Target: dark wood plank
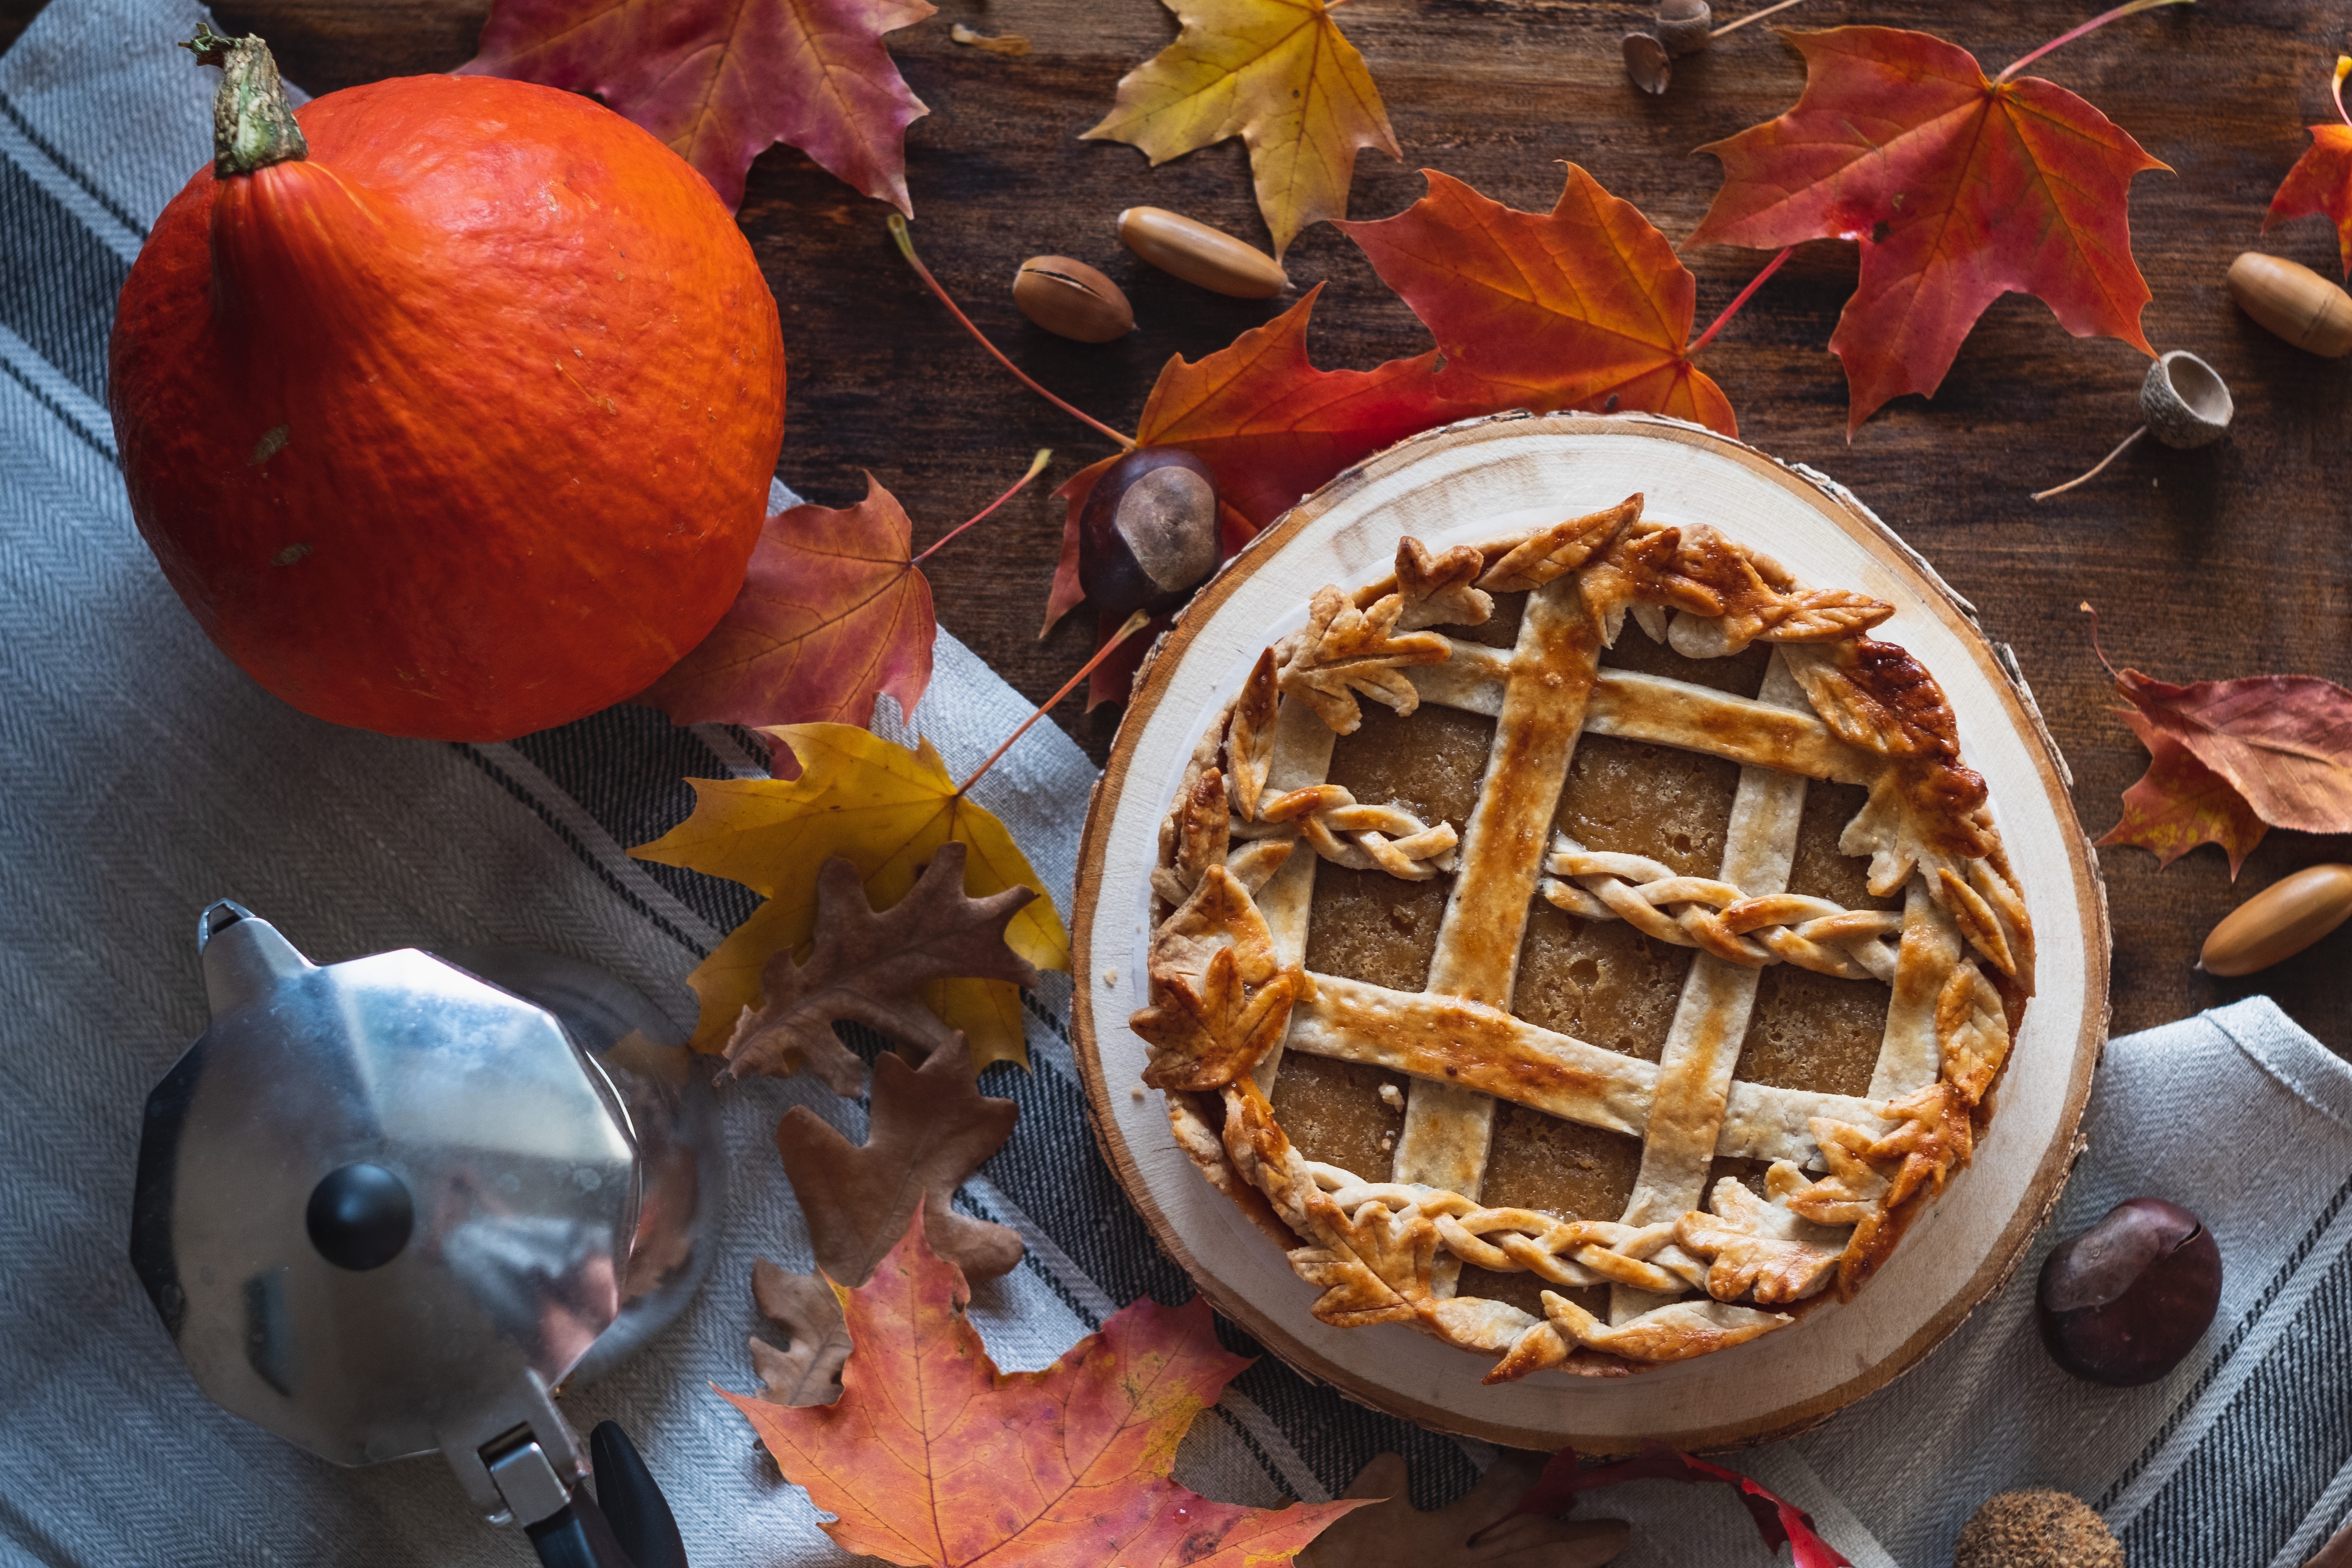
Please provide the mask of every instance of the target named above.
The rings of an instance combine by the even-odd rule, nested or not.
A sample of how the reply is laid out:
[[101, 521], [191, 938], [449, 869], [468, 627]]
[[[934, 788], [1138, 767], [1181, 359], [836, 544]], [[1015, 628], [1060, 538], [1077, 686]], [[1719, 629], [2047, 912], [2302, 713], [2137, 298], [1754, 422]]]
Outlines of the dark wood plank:
[[[1901, 399], [1846, 443], [1844, 379], [1825, 347], [1855, 272], [1851, 247], [1808, 246], [1703, 358], [1739, 408], [1746, 438], [1850, 484], [1980, 607], [1988, 632], [2013, 644], [2074, 770], [2084, 825], [2104, 831], [2145, 757], [2120, 722], [2077, 601], [2099, 605], [2112, 657], [2174, 679], [2293, 669], [2349, 679], [2347, 367], [2293, 352], [2235, 313], [2221, 281], [2231, 255], [2259, 246], [2328, 269], [2335, 240], [2317, 219], [2260, 238], [2261, 213], [2325, 105], [2340, 16], [2321, 0], [2248, 0], [2130, 18], [2047, 58], [2037, 69], [2089, 98], [2173, 168], [2135, 182], [2135, 249], [2157, 296], [2145, 319], [2151, 341], [2206, 356], [2233, 386], [2241, 414], [2229, 442], [2188, 455], [2144, 443], [2093, 486], [2038, 508], [2028, 493], [2080, 471], [2133, 427], [2144, 360], [2126, 344], [2069, 338], [2037, 300], [2011, 295], [1988, 311], [1936, 400]], [[1173, 37], [1173, 19], [1151, 0], [945, 0], [942, 14], [892, 38], [908, 82], [933, 110], [908, 138], [918, 238], [933, 267], [1003, 346], [1036, 376], [1105, 420], [1130, 426], [1165, 357], [1209, 353], [1279, 307], [1215, 300], [1141, 267], [1115, 244], [1115, 214], [1137, 201], [1170, 206], [1263, 240], [1237, 141], [1151, 170], [1132, 148], [1076, 139], [1104, 110], [1118, 76]], [[1646, 100], [1625, 83], [1615, 45], [1638, 9], [1575, 0], [1351, 0], [1340, 16], [1378, 79], [1407, 157], [1360, 159], [1350, 210], [1384, 216], [1415, 199], [1427, 163], [1521, 207], [1548, 208], [1572, 158], [1676, 237], [1690, 234], [1718, 184], [1717, 165], [1691, 151], [1788, 108], [1803, 82], [1795, 54], [1759, 26], [1682, 63], [1669, 96]], [[1053, 483], [1108, 447], [991, 366], [895, 258], [879, 208], [781, 147], [755, 165], [740, 217], [782, 300], [792, 369], [792, 425], [781, 472], [812, 500], [847, 503], [870, 468], [900, 496], [929, 540], [978, 510], [1042, 444], [1056, 448]], [[2210, 847], [2160, 873], [2140, 850], [2105, 852], [2117, 945], [2114, 1021], [2129, 1030], [2263, 989], [2337, 1050], [2352, 1049], [2352, 930], [2261, 977], [2220, 983], [2190, 968], [2202, 934], [2247, 891], [2352, 845], [2282, 832], [2262, 846], [2236, 887]], [[1037, 639], [1062, 515], [1038, 489], [932, 563], [942, 620], [1024, 691], [1042, 700], [1086, 657], [1089, 631], [1073, 623]], [[222, 25], [269, 37], [289, 78], [316, 91], [461, 62], [487, 9], [480, 0], [227, 0]], [[1295, 280], [1329, 280], [1313, 342], [1320, 364], [1363, 366], [1425, 346], [1418, 323], [1328, 226], [1304, 235], [1287, 258]], [[1093, 261], [1130, 291], [1141, 326], [1118, 344], [1086, 348], [1031, 330], [1010, 308], [1008, 280], [1023, 258], [1052, 250]], [[1963, 8], [1893, 0], [1864, 9], [1818, 0], [1788, 18], [1815, 26], [1862, 20], [1938, 30], [1998, 68], [2074, 18], [2021, 0]], [[1765, 258], [1714, 247], [1688, 252], [1706, 321]], [[951, 23], [1027, 35], [1035, 51], [1010, 59], [953, 45]], [[1054, 718], [1099, 758], [1116, 719], [1070, 699]], [[32, 13], [28, 0], [0, 0], [0, 29]]]

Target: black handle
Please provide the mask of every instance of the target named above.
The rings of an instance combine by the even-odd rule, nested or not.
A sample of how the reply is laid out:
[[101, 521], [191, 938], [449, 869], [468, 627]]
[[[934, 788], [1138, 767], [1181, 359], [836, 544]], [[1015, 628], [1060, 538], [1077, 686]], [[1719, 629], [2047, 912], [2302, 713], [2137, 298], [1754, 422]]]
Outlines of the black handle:
[[544, 1568], [688, 1568], [683, 1541], [664, 1495], [624, 1430], [614, 1421], [601, 1423], [591, 1435], [591, 1448], [600, 1502], [583, 1484], [572, 1487], [571, 1504], [562, 1510], [526, 1531]]

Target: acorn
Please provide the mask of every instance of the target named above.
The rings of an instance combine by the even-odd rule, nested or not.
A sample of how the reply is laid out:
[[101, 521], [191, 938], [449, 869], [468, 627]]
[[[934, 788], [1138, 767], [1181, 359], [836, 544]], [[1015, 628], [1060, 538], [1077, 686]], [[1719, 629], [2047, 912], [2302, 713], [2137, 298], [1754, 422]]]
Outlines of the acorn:
[[2230, 293], [2245, 314], [2294, 346], [2325, 357], [2340, 357], [2352, 351], [2352, 294], [2309, 268], [2282, 258], [2247, 251], [2237, 256], [2227, 272]]
[[1120, 458], [1097, 480], [1080, 512], [1078, 576], [1085, 596], [1101, 611], [1118, 616], [1139, 609], [1155, 614], [1176, 607], [1209, 575], [1217, 564], [1219, 504], [1212, 473], [1196, 457], [1172, 447], [1141, 447]]
[[1669, 56], [1681, 57], [1706, 47], [1712, 35], [1712, 16], [1707, 0], [1661, 0], [1656, 16], [1656, 38]]
[[1622, 46], [1627, 75], [1640, 89], [1654, 96], [1662, 95], [1670, 84], [1672, 76], [1672, 58], [1664, 44], [1650, 33], [1632, 32], [1624, 36]]
[[2255, 973], [2304, 950], [2336, 930], [2352, 914], [2352, 866], [2326, 863], [2305, 868], [2269, 886], [2233, 910], [2213, 928], [2203, 945], [2198, 967], [2218, 976], [2234, 977]]
[[1015, 306], [1034, 323], [1058, 335], [1086, 342], [1108, 342], [1134, 330], [1134, 312], [1121, 290], [1098, 270], [1066, 257], [1040, 255], [1022, 264], [1012, 288]]

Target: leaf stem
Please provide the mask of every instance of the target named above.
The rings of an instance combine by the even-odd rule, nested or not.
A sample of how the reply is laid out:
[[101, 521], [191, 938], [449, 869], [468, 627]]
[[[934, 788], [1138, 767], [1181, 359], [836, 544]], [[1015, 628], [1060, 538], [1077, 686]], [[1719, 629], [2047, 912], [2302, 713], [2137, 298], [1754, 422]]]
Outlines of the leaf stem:
[[1755, 276], [1696, 341], [1685, 349], [1684, 356], [1687, 360], [1703, 349], [1740, 310], [1766, 281], [1789, 259], [1795, 247], [1791, 246], [1782, 249], [1769, 264]]
[[1151, 617], [1142, 610], [1135, 611], [1108, 640], [1057, 691], [1030, 715], [958, 788], [959, 796], [968, 792], [1022, 736], [1083, 681], [1122, 643], [1150, 623]]
[[894, 212], [888, 217], [888, 228], [899, 251], [918, 275], [956, 319], [986, 351], [1019, 380], [1045, 400], [1118, 443], [1124, 451], [1134, 451], [1137, 442], [1059, 398], [1025, 374], [990, 342], [959, 307], [919, 258], [913, 247], [905, 217]]
[[2127, 4], [2121, 5], [2064, 33], [2012, 63], [1994, 79], [1995, 85], [2005, 83], [2021, 69], [2064, 45], [2084, 36], [2115, 20], [2164, 5], [2192, 3], [2192, 0], [2127, 0]]
[[1709, 38], [1718, 38], [1757, 21], [1798, 4], [1801, 0], [1777, 0], [1774, 4], [1738, 18], [1713, 30]]
[[910, 562], [910, 566], [918, 566], [959, 535], [985, 519], [1013, 498], [1045, 468], [1053, 456], [1051, 448], [1040, 448], [1024, 474], [994, 500], [968, 521], [942, 536]]
[[2332, 94], [2340, 120], [2352, 126], [2352, 115], [2347, 114], [2343, 98], [2343, 85], [2347, 75], [2352, 73], [2352, 55], [2339, 55], [2333, 73]]
[[2099, 614], [2088, 600], [2078, 602], [2078, 609], [2093, 617], [2092, 638], [2095, 653], [2113, 679], [2120, 682], [2120, 678], [2100, 646], [2099, 639]]
[[2034, 493], [2031, 499], [2037, 502], [2071, 490], [2089, 481], [2102, 472], [2147, 432], [2148, 426], [2143, 425], [2129, 435], [2094, 468], [2073, 480], [2043, 491]]

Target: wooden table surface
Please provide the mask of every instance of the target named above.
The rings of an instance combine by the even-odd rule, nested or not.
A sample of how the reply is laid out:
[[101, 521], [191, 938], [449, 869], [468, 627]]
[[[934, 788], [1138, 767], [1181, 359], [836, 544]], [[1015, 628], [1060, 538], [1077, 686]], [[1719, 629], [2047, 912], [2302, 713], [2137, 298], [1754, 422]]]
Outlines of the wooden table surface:
[[[2120, 721], [2077, 602], [2099, 605], [2110, 657], [2174, 680], [2296, 670], [2348, 681], [2347, 479], [2352, 473], [2346, 363], [2299, 354], [2236, 313], [2222, 283], [2231, 256], [2256, 247], [2331, 271], [2335, 237], [2318, 218], [2259, 236], [2267, 200], [2322, 117], [2344, 17], [2324, 0], [2215, 0], [2122, 20], [2034, 68], [2090, 100], [2172, 168], [2134, 182], [2134, 250], [2156, 296], [2143, 324], [2158, 350], [2190, 349], [2220, 369], [2239, 405], [2231, 438], [2193, 454], [2143, 442], [2093, 485], [2038, 507], [2028, 494], [2081, 471], [2134, 427], [2145, 359], [2123, 342], [2070, 338], [2037, 300], [2011, 294], [1987, 311], [1936, 399], [1900, 398], [1846, 443], [1844, 377], [1825, 347], [1856, 271], [1853, 247], [1826, 242], [1803, 248], [1701, 359], [1737, 405], [1745, 439], [1849, 484], [1979, 606], [1989, 636], [2012, 644], [2074, 773], [2076, 807], [2094, 836], [2110, 826], [2146, 755]], [[931, 111], [907, 138], [916, 237], [931, 267], [1013, 359], [1080, 407], [1129, 429], [1164, 359], [1209, 353], [1287, 303], [1221, 300], [1144, 268], [1116, 244], [1115, 214], [1138, 202], [1175, 208], [1265, 243], [1238, 140], [1151, 170], [1133, 148], [1077, 139], [1105, 110], [1119, 76], [1174, 37], [1173, 17], [1152, 0], [940, 0], [940, 14], [890, 38], [900, 69]], [[896, 258], [882, 208], [780, 146], [756, 163], [740, 217], [782, 302], [792, 386], [782, 476], [812, 500], [847, 505], [870, 469], [908, 505], [921, 544], [978, 510], [1045, 445], [1056, 450], [1046, 479], [929, 563], [942, 622], [1023, 691], [1042, 701], [1087, 656], [1092, 623], [1083, 613], [1037, 639], [1063, 517], [1047, 490], [1108, 445], [1016, 384], [983, 357]], [[1580, 0], [1349, 0], [1339, 20], [1370, 65], [1406, 156], [1359, 158], [1350, 215], [1387, 216], [1421, 195], [1420, 167], [1438, 167], [1517, 207], [1548, 210], [1572, 159], [1678, 240], [1691, 233], [1719, 184], [1717, 164], [1691, 152], [1790, 107], [1804, 79], [1796, 54], [1759, 26], [1682, 62], [1664, 99], [1639, 95], [1623, 78], [1616, 41], [1643, 14]], [[2234, 886], [2211, 846], [2161, 871], [2137, 848], [2103, 851], [2116, 936], [2114, 1026], [2122, 1033], [2263, 989], [2333, 1048], [2352, 1055], [2352, 927], [2263, 976], [2224, 983], [2191, 968], [2204, 932], [2243, 896], [2305, 863], [2352, 858], [2352, 843], [2273, 831]], [[472, 55], [485, 0], [219, 0], [219, 23], [268, 38], [289, 79], [317, 93], [392, 75], [447, 69]], [[1318, 365], [1362, 367], [1427, 346], [1420, 326], [1339, 233], [1325, 225], [1302, 235], [1286, 259], [1294, 281], [1329, 280], [1311, 340]], [[1937, 30], [1997, 69], [2099, 7], [1812, 0], [1787, 19], [1813, 27], [1865, 21]], [[1011, 308], [1007, 284], [1021, 259], [1046, 251], [1092, 261], [1130, 293], [1140, 328], [1113, 346], [1079, 346], [1031, 329]], [[1710, 247], [1685, 252], [1708, 321], [1766, 258]], [[1053, 716], [1099, 761], [1117, 719], [1072, 697]], [[950, 40], [951, 23], [1031, 39], [1026, 58], [982, 53]], [[0, 0], [0, 44], [23, 26], [39, 0]]]

